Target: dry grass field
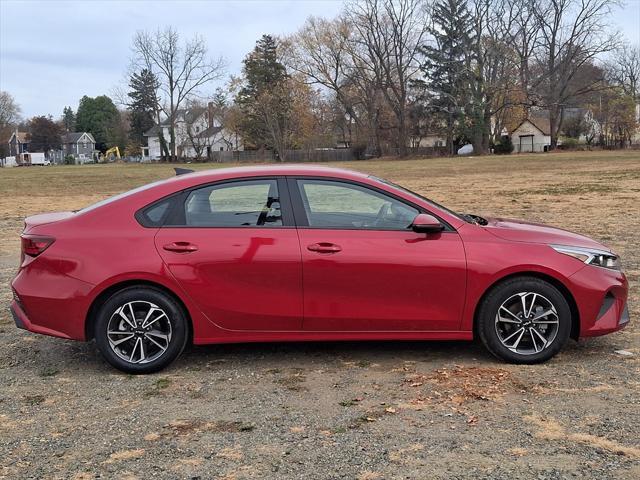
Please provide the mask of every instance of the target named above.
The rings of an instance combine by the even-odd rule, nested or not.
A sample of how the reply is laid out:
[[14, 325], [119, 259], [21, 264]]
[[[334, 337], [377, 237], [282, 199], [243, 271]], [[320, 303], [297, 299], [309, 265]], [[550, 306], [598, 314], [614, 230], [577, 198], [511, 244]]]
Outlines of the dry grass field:
[[[523, 156], [353, 162], [337, 165], [385, 177], [459, 211], [529, 219], [570, 229], [596, 238], [621, 253], [630, 284], [631, 326], [619, 333], [570, 345], [548, 364], [524, 367], [503, 364], [490, 357], [479, 345], [463, 343], [400, 342], [245, 345], [208, 346], [191, 349], [164, 373], [142, 377], [126, 376], [108, 367], [92, 345], [38, 336], [14, 328], [7, 308], [11, 294], [8, 285], [17, 265], [23, 216], [48, 211], [77, 209], [111, 195], [173, 174], [170, 165], [109, 165], [0, 169], [0, 478], [319, 478], [377, 479], [388, 478], [521, 478], [558, 479], [563, 478], [640, 479], [640, 152], [581, 152]], [[622, 349], [633, 353], [630, 357], [614, 353]], [[196, 165], [192, 168], [216, 168], [220, 165]]]

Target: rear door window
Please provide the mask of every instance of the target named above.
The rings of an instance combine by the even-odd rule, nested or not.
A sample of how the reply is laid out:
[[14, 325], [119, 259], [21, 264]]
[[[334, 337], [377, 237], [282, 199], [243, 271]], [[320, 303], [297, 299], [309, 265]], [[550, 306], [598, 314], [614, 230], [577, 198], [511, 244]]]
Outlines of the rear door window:
[[186, 226], [201, 227], [277, 227], [283, 225], [281, 206], [277, 179], [261, 179], [257, 180], [238, 181], [208, 186], [191, 191], [184, 202], [184, 217]]

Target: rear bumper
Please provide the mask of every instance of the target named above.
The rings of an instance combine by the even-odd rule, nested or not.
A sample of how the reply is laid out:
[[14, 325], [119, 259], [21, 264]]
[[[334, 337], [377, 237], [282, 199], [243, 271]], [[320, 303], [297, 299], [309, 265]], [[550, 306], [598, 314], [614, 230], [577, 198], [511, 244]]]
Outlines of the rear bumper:
[[69, 339], [72, 339], [67, 333], [55, 330], [39, 325], [32, 323], [24, 311], [16, 301], [13, 301], [10, 307], [10, 310], [17, 328], [40, 334]]
[[574, 294], [580, 315], [580, 337], [588, 337], [604, 335], [623, 329], [629, 324], [629, 311], [627, 303], [628, 293], [628, 282], [624, 273], [597, 267], [587, 266], [570, 277], [573, 286], [572, 290]]
[[36, 333], [68, 339], [85, 340], [85, 321], [90, 299], [91, 285], [63, 274], [28, 267], [20, 270], [13, 281], [12, 286], [14, 293], [14, 299], [11, 304], [10, 309], [17, 327]]

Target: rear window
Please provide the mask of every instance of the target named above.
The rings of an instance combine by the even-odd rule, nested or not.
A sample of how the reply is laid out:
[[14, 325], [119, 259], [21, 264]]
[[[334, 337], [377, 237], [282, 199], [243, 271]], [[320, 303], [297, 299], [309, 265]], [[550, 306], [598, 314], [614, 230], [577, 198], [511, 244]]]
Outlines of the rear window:
[[154, 204], [137, 213], [136, 216], [137, 220], [145, 227], [159, 227], [163, 226], [170, 212], [170, 208], [175, 197], [171, 197]]
[[88, 212], [109, 204], [137, 193], [151, 188], [164, 182], [166, 180], [162, 180], [154, 182], [136, 188], [117, 195], [113, 196], [84, 208], [76, 212], [80, 214]]

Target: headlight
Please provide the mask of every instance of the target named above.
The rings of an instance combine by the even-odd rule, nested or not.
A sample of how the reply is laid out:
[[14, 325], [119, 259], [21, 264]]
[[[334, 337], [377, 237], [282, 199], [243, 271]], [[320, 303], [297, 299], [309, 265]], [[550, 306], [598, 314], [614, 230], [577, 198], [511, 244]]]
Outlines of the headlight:
[[621, 270], [621, 262], [619, 257], [613, 253], [608, 251], [578, 247], [558, 245], [549, 245], [555, 250], [560, 253], [571, 256], [587, 264], [610, 269]]

